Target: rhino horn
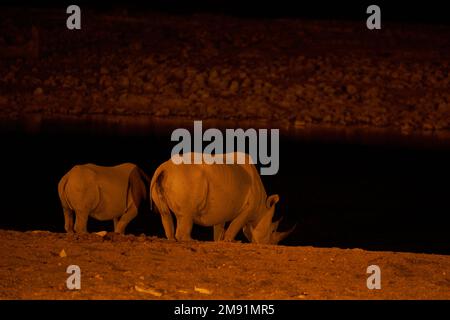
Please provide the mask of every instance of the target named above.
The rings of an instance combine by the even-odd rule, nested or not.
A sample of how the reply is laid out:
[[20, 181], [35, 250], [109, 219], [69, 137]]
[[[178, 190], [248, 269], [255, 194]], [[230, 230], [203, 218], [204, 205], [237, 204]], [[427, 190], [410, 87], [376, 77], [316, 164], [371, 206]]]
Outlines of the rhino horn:
[[283, 219], [283, 217], [280, 218], [280, 219], [275, 222], [271, 223], [272, 232], [276, 232], [276, 230], [277, 230], [280, 223]]
[[[294, 231], [297, 226], [297, 224], [290, 229], [286, 231], [282, 232], [273, 232], [271, 236], [271, 243], [273, 244], [277, 244], [284, 239]], [[274, 223], [278, 228], [278, 225], [281, 220], [281, 219]], [[276, 230], [275, 228], [274, 230]]]
[[246, 227], [245, 225], [243, 229], [244, 235], [245, 235], [249, 242], [253, 242], [253, 233], [254, 231], [252, 226], [250, 225], [246, 225]]

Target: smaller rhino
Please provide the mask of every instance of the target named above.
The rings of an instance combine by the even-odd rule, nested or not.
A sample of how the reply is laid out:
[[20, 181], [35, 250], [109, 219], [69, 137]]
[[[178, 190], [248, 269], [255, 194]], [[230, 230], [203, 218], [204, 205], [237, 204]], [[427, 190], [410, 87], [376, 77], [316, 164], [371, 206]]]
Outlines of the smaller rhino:
[[[87, 222], [89, 216], [101, 221], [110, 220], [114, 220], [114, 232], [123, 234], [128, 223], [137, 216], [139, 207], [147, 198], [147, 187], [149, 183], [149, 179], [143, 171], [137, 166], [131, 163], [125, 163], [120, 165], [110, 167], [100, 166], [92, 164], [76, 165], [69, 172], [63, 176], [58, 185], [58, 191], [64, 214], [65, 220], [65, 230], [69, 233], [75, 232], [79, 233], [83, 233], [87, 232]], [[75, 213], [76, 217], [75, 228], [73, 214]]]

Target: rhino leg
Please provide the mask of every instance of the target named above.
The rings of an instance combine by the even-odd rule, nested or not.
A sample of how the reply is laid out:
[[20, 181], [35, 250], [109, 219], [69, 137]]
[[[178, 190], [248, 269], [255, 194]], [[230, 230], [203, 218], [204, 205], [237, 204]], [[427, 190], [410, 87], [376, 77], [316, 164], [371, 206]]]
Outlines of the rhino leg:
[[161, 218], [164, 229], [167, 239], [172, 240], [176, 239], [175, 238], [174, 233], [174, 226], [172, 214], [169, 212], [162, 212], [161, 214]]
[[120, 218], [115, 226], [115, 230], [113, 230], [117, 233], [124, 234], [126, 226], [130, 223], [129, 222], [137, 216], [138, 212], [137, 208], [135, 206], [131, 206]]
[[224, 235], [225, 229], [225, 225], [223, 222], [222, 224], [218, 224], [214, 225], [214, 241], [218, 241], [222, 240]]
[[71, 209], [65, 208], [63, 209], [65, 221], [65, 231], [68, 233], [73, 233], [74, 231], [74, 221], [73, 212]]
[[191, 216], [189, 215], [184, 215], [182, 216], [177, 216], [177, 225], [175, 237], [178, 241], [188, 241], [192, 240], [191, 235], [191, 233], [193, 225], [193, 220]]
[[226, 241], [233, 241], [237, 234], [244, 226], [247, 222], [250, 211], [249, 210], [245, 210], [239, 214], [234, 220], [232, 220], [224, 235], [223, 240]]
[[86, 211], [82, 211], [80, 212], [76, 212], [76, 213], [75, 232], [78, 233], [86, 233], [87, 231], [87, 224], [89, 213]]

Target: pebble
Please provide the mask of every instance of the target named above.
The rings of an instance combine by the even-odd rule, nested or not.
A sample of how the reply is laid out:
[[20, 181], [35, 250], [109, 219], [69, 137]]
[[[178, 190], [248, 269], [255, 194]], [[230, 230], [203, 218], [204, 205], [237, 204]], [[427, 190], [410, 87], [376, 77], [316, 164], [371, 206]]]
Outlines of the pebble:
[[43, 95], [44, 92], [42, 88], [40, 87], [39, 87], [35, 89], [33, 93], [36, 97], [37, 96]]

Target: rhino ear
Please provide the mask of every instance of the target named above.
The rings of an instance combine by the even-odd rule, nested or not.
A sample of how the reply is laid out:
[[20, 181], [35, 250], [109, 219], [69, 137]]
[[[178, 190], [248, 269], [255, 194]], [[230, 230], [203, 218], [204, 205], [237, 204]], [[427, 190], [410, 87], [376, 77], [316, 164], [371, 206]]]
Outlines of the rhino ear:
[[268, 208], [272, 208], [275, 204], [279, 202], [279, 196], [276, 194], [269, 196], [266, 201], [266, 205]]

